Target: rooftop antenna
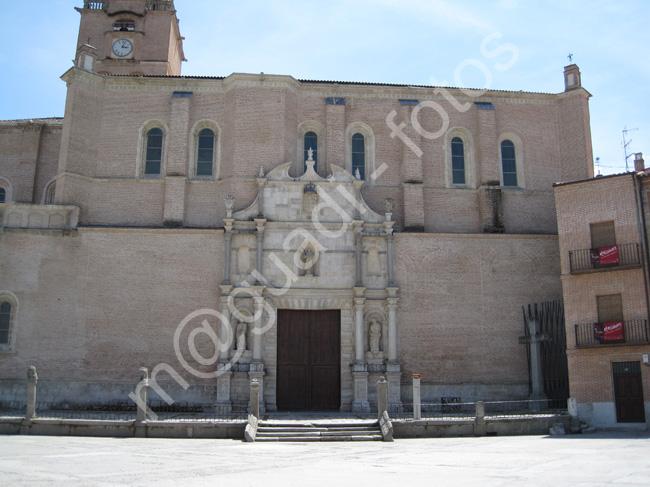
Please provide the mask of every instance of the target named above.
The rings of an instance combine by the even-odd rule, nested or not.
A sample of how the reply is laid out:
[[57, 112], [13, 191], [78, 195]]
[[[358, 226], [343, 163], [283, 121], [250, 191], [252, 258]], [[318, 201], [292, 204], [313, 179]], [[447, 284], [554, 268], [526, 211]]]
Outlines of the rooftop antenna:
[[600, 177], [601, 176], [600, 165], [600, 157], [596, 157], [596, 164], [598, 169], [598, 173], [596, 177]]
[[638, 131], [638, 128], [635, 128], [629, 129], [626, 127], [622, 130], [623, 136], [623, 145], [625, 157], [625, 162], [626, 172], [630, 171], [629, 170], [628, 165], [628, 158], [632, 156], [633, 154], [628, 155], [627, 150], [632, 141], [632, 139], [626, 141], [626, 136], [628, 132], [633, 131]]

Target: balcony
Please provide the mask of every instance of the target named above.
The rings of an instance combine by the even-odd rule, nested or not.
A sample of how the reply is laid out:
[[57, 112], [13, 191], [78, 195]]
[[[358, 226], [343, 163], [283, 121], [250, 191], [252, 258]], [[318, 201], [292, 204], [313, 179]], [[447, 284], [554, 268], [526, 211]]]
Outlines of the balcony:
[[621, 322], [601, 323], [591, 323], [575, 324], [576, 347], [603, 347], [617, 345], [646, 344], [650, 342], [649, 338], [650, 334], [647, 320], [641, 319], [636, 319]]
[[574, 250], [569, 252], [570, 262], [570, 273], [575, 274], [606, 270], [612, 270], [641, 267], [639, 244], [635, 243], [631, 243], [593, 249]]
[[107, 0], [101, 1], [90, 1], [86, 0], [84, 3], [84, 8], [87, 9], [94, 9], [99, 10], [103, 9], [105, 4], [109, 4]]

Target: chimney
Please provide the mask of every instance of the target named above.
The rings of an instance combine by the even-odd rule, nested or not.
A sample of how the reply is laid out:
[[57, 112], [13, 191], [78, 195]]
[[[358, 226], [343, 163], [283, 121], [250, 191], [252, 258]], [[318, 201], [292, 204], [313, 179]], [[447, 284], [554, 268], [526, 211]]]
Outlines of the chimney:
[[581, 88], [581, 81], [580, 70], [576, 64], [572, 64], [565, 67], [564, 70], [565, 88], [565, 92]]
[[635, 167], [635, 172], [641, 172], [645, 170], [644, 164], [644, 160], [641, 152], [637, 153], [635, 153], [635, 161], [634, 159]]

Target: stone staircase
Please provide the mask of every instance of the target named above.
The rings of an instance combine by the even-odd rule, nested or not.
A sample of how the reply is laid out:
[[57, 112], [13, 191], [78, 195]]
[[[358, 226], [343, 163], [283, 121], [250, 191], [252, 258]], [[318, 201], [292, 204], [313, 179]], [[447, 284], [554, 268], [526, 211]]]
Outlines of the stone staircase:
[[274, 441], [297, 442], [336, 441], [382, 441], [383, 437], [377, 421], [359, 421], [355, 422], [345, 421], [336, 422], [288, 421], [260, 421], [255, 436], [255, 442], [269, 442]]

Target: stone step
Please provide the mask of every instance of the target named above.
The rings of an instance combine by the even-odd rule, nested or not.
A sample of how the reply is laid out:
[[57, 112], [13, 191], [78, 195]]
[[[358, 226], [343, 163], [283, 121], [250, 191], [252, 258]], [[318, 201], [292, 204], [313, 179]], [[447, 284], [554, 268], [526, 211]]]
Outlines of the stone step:
[[382, 441], [382, 435], [354, 436], [349, 436], [318, 436], [306, 437], [302, 436], [272, 437], [256, 437], [256, 442], [309, 442], [332, 441]]
[[342, 422], [307, 422], [283, 421], [281, 422], [260, 422], [257, 430], [256, 441], [269, 442], [273, 441], [298, 442], [331, 441], [383, 441], [380, 429], [375, 422], [354, 422], [350, 423]]

